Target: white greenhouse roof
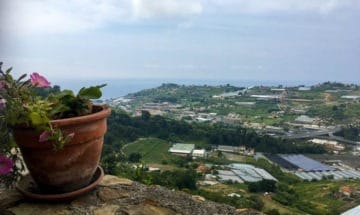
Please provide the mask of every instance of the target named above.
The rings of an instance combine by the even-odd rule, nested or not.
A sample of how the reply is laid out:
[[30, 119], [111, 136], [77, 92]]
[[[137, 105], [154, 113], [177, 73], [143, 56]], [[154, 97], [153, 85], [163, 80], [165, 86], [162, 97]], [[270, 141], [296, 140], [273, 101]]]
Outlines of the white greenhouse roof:
[[169, 152], [174, 153], [180, 153], [189, 154], [194, 150], [195, 146], [194, 144], [187, 144], [177, 143], [173, 145], [169, 150]]
[[340, 215], [359, 215], [360, 213], [360, 205], [358, 205], [358, 206], [351, 209], [347, 211], [346, 211]]

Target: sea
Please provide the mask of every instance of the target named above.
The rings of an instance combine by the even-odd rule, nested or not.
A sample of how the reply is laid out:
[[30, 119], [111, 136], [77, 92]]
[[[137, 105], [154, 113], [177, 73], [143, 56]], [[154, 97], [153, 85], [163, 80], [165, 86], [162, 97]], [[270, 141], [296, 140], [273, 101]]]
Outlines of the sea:
[[201, 85], [216, 86], [229, 84], [233, 86], [242, 87], [261, 86], [277, 86], [282, 85], [282, 87], [293, 86], [297, 86], [301, 85], [310, 86], [321, 82], [311, 81], [304, 82], [294, 81], [274, 81], [252, 80], [226, 80], [204, 79], [110, 79], [112, 80], [106, 79], [101, 80], [59, 80], [56, 82], [52, 83], [52, 85], [57, 85], [61, 86], [61, 89], [68, 89], [72, 90], [76, 93], [81, 87], [96, 86], [94, 85], [108, 84], [102, 89], [103, 95], [101, 99], [112, 99], [128, 95], [130, 93], [134, 93], [144, 89], [154, 88], [160, 86], [164, 83], [172, 83], [182, 85]]

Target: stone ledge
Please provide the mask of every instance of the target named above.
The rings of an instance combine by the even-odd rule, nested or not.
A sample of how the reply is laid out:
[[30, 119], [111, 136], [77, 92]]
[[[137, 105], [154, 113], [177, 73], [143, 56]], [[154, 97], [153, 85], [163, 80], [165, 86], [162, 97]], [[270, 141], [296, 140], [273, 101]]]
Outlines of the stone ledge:
[[11, 215], [43, 215], [47, 214], [64, 215], [80, 214], [101, 215], [180, 215], [204, 215], [217, 214], [221, 215], [232, 214], [249, 214], [241, 212], [230, 206], [209, 201], [199, 196], [192, 196], [186, 193], [179, 191], [173, 191], [161, 186], [148, 186], [123, 178], [119, 178], [115, 176], [106, 175], [98, 186], [92, 191], [87, 194], [67, 203], [48, 204], [44, 203], [33, 203], [25, 201], [17, 191], [7, 191], [0, 193], [0, 214]]

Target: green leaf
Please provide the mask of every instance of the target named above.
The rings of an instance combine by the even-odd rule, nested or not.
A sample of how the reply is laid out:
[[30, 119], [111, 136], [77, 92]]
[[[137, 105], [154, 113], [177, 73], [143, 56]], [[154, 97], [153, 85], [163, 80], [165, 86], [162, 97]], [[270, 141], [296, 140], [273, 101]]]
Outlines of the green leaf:
[[101, 88], [107, 85], [105, 84], [102, 85], [94, 86], [86, 88], [85, 87], [81, 88], [79, 92], [78, 93], [77, 97], [81, 99], [97, 99], [101, 97], [102, 95], [102, 93], [100, 89]]
[[37, 112], [31, 112], [29, 115], [29, 117], [31, 121], [31, 122], [34, 126], [38, 126], [44, 124], [45, 120], [45, 118], [44, 120], [42, 116], [41, 118], [41, 115]]
[[22, 79], [24, 79], [27, 75], [28, 74], [24, 74], [22, 75], [17, 79], [17, 83], [20, 83]]
[[60, 92], [61, 93], [56, 94], [56, 97], [60, 99], [64, 97], [75, 97], [72, 91], [70, 90], [64, 90]]
[[67, 111], [71, 109], [68, 106], [61, 104], [60, 105], [54, 106], [52, 110], [49, 113], [50, 118], [53, 118], [53, 116], [57, 115], [57, 114], [66, 112]]

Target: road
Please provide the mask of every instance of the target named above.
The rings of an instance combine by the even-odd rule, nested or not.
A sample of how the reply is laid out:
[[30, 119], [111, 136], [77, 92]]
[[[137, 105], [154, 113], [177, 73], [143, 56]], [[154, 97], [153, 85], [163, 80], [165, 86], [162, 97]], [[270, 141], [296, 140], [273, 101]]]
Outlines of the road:
[[287, 133], [281, 137], [285, 139], [299, 139], [308, 138], [312, 138], [320, 136], [332, 134], [341, 130], [341, 128], [340, 127], [336, 127], [332, 129], [325, 129], [310, 131], [299, 133], [294, 134], [292, 133]]
[[[349, 144], [354, 145], [359, 145], [360, 147], [360, 143], [355, 141], [349, 140], [342, 137], [336, 136], [333, 134], [341, 130], [341, 128], [340, 127], [336, 127], [332, 129], [325, 129], [313, 131], [310, 131], [296, 134], [288, 133], [282, 136], [279, 136], [285, 139], [304, 139], [313, 138], [321, 136], [322, 139], [333, 140], [340, 142]], [[329, 136], [324, 136], [324, 135], [328, 135]]]

